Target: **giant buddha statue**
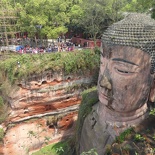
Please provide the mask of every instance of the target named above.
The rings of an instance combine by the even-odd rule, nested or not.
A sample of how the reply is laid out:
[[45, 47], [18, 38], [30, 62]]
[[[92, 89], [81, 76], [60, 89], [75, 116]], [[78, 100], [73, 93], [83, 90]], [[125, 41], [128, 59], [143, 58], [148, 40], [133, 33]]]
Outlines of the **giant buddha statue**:
[[98, 155], [105, 155], [106, 144], [111, 144], [120, 133], [133, 126], [136, 126], [148, 117], [148, 102], [154, 102], [155, 98], [154, 97], [155, 93], [154, 89], [155, 55], [155, 22], [150, 16], [143, 14], [133, 13], [128, 15], [122, 20], [110, 26], [104, 33], [102, 37], [102, 42], [100, 62], [100, 70], [98, 80], [98, 92], [99, 102], [95, 104], [92, 108], [92, 110], [85, 119], [82, 128], [79, 140], [79, 151], [80, 153], [88, 151], [93, 148], [97, 150]]

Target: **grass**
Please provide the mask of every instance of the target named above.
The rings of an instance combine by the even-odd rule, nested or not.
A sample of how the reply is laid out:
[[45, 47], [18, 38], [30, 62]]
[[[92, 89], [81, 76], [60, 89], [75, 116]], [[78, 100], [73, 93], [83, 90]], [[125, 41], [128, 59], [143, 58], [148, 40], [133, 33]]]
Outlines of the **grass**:
[[69, 139], [67, 140], [66, 140], [59, 142], [58, 143], [49, 145], [42, 148], [38, 151], [33, 153], [32, 155], [75, 155], [74, 150], [75, 152], [75, 150], [73, 146], [73, 139]]
[[56, 152], [55, 148], [54, 150], [53, 148], [54, 144], [52, 144], [47, 146], [46, 146], [40, 149], [40, 150], [33, 153], [31, 154], [34, 155], [57, 155]]

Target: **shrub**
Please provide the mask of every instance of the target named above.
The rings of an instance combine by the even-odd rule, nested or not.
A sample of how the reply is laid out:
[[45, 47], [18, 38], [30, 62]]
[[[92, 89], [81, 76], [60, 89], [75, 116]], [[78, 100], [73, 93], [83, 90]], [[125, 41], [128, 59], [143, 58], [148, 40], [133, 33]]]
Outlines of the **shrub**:
[[49, 53], [43, 54], [36, 54], [30, 55], [32, 54], [13, 55], [10, 57], [0, 62], [0, 69], [2, 73], [4, 79], [8, 78], [11, 83], [13, 83], [17, 80], [21, 79], [22, 78], [26, 78], [32, 74], [36, 73], [37, 74], [38, 74], [46, 70], [50, 70], [57, 71], [64, 70], [65, 74], [76, 73], [83, 71], [90, 70], [94, 71], [94, 69], [99, 67], [99, 53], [92, 50], [80, 50], [82, 51], [66, 52]]
[[140, 134], [135, 134], [134, 140], [137, 141], [144, 141], [146, 139]]
[[3, 141], [4, 133], [4, 131], [1, 127], [0, 129], [0, 141]]
[[123, 132], [117, 137], [116, 136], [116, 140], [118, 143], [122, 143], [126, 140], [124, 139], [127, 138], [127, 136], [128, 136], [133, 132], [133, 128], [130, 128], [128, 129]]
[[4, 101], [1, 95], [0, 97], [0, 123], [1, 123], [6, 119], [7, 115], [7, 105], [4, 104]]
[[80, 155], [98, 155], [98, 154], [95, 149], [92, 149], [87, 152], [84, 152]]
[[151, 110], [149, 114], [155, 116], [155, 108]]

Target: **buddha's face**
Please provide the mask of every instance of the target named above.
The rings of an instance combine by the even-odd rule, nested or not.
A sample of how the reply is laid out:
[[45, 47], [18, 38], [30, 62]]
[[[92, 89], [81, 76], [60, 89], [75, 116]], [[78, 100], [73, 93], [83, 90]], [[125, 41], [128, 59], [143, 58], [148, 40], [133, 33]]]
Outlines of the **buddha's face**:
[[108, 108], [118, 112], [130, 112], [135, 110], [139, 108], [147, 102], [152, 84], [153, 80], [153, 76], [150, 72], [151, 68], [150, 57], [147, 53], [142, 51], [142, 50], [132, 47], [124, 46], [115, 46], [115, 48], [112, 48], [110, 53], [106, 55], [105, 55], [104, 51], [101, 51], [100, 70], [98, 84], [98, 90], [100, 103], [106, 105]]

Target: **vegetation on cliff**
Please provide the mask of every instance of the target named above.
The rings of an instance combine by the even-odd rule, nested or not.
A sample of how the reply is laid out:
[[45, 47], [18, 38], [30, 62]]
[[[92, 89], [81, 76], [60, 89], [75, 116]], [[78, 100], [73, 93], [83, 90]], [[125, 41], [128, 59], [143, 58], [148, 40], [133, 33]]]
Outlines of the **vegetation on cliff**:
[[[7, 116], [7, 111], [6, 113], [7, 109], [7, 104], [6, 106], [3, 99], [0, 95], [0, 124], [4, 121]], [[1, 138], [0, 140], [1, 142]]]
[[[92, 108], [92, 106], [98, 102], [97, 88], [95, 87], [92, 88], [87, 90], [83, 92], [82, 97], [82, 101], [80, 105], [78, 116], [76, 134], [76, 143], [79, 144], [78, 142], [80, 137], [83, 124], [85, 117], [91, 112]], [[76, 149], [77, 155], [79, 151], [79, 146], [77, 144]]]
[[10, 57], [0, 62], [0, 68], [2, 76], [1, 79], [0, 84], [1, 84], [7, 79], [13, 84], [16, 80], [20, 80], [25, 77], [25, 79], [33, 74], [38, 74], [48, 70], [57, 71], [62, 71], [66, 74], [82, 72], [85, 72], [86, 70], [90, 70], [92, 71], [97, 68], [99, 67], [99, 52], [97, 52], [93, 50], [80, 50], [82, 51], [68, 52], [47, 53], [45, 54], [24, 54], [20, 55], [18, 54], [14, 54], [10, 55]]

